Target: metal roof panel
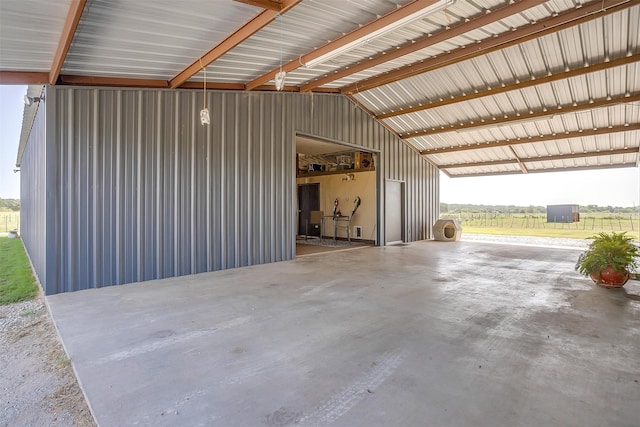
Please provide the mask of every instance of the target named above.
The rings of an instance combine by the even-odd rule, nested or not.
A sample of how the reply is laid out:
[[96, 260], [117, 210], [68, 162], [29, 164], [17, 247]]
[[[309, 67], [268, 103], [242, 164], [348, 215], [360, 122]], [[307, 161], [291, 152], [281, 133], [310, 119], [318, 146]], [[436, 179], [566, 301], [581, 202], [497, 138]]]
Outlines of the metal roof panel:
[[71, 0], [61, 0], [53, 2], [49, 0], [21, 0], [19, 1], [0, 1], [0, 70], [33, 71], [48, 72], [51, 68]]

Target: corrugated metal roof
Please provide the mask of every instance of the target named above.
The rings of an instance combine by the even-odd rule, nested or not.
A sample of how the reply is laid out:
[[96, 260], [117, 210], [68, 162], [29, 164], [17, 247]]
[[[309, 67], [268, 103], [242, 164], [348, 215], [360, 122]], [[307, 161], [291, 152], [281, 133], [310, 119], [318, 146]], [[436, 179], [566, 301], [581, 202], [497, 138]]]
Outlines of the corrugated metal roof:
[[[337, 39], [353, 29], [373, 21], [379, 16], [387, 14], [410, 0], [391, 0], [369, 1], [365, 0], [339, 1], [306, 0], [285, 14], [281, 15], [275, 22], [259, 31], [230, 52], [207, 68], [208, 75], [225, 82], [236, 83], [245, 83], [277, 67], [280, 63], [281, 55], [283, 63], [295, 60], [306, 52], [312, 51], [330, 41]], [[299, 85], [331, 71], [334, 67], [327, 63], [312, 69], [304, 67], [287, 74], [287, 84]], [[203, 73], [200, 73], [192, 80], [203, 80]]]
[[147, 0], [118, 2], [107, 0], [89, 0], [61, 72], [74, 75], [107, 76], [138, 78], [159, 78], [167, 80], [173, 77], [216, 44], [222, 41], [241, 24], [251, 19], [259, 12], [259, 8], [232, 1], [206, 1], [190, 2], [162, 0], [152, 2]]
[[[301, 57], [404, 6], [427, 0], [304, 0], [254, 32], [207, 67], [207, 81], [245, 85], [264, 75], [266, 80], [277, 65], [293, 61], [297, 68], [288, 72], [285, 85], [302, 87], [322, 78], [320, 89], [343, 90], [371, 114], [380, 115], [421, 106], [425, 108], [378, 119], [399, 135], [410, 134], [404, 142], [420, 151], [426, 150], [425, 158], [453, 175], [534, 171], [546, 168], [573, 168], [638, 163], [638, 132], [634, 126], [640, 123], [640, 60], [640, 0], [552, 0], [547, 2], [495, 0], [482, 1], [459, 0], [453, 5], [360, 44], [311, 68], [303, 65]], [[155, 79], [160, 87], [264, 10], [238, 1], [170, 0], [117, 2], [105, 0], [88, 0], [60, 73], [84, 77], [117, 77]], [[49, 71], [71, 1], [7, 0], [0, 3], [0, 78], [5, 71]], [[571, 154], [628, 148], [632, 153], [574, 158]], [[405, 48], [435, 35], [437, 42], [409, 53]], [[542, 156], [567, 156], [559, 160], [516, 163], [519, 159], [536, 158]], [[398, 57], [372, 65], [369, 59], [397, 53]], [[548, 20], [566, 21], [559, 31], [549, 31]], [[464, 151], [433, 152], [428, 150], [464, 147]], [[427, 70], [413, 72], [425, 63], [439, 62]], [[190, 77], [190, 82], [201, 82], [204, 74], [200, 72]], [[615, 104], [597, 107], [598, 102], [619, 98]], [[548, 78], [557, 80], [526, 86], [522, 85]], [[396, 79], [388, 79], [401, 69], [406, 73]], [[613, 129], [608, 133], [591, 133], [593, 129]], [[368, 86], [372, 79], [385, 78], [384, 82]], [[609, 66], [625, 58], [632, 58], [621, 65]], [[484, 48], [495, 40], [501, 41], [496, 47]], [[581, 73], [587, 67], [598, 67], [596, 71]], [[459, 28], [467, 28], [459, 34], [447, 37]], [[503, 38], [515, 35], [523, 38], [513, 41]], [[358, 63], [364, 63], [363, 70], [352, 70]], [[475, 167], [461, 166], [469, 163], [484, 164]], [[543, 137], [541, 142], [521, 143]], [[630, 125], [629, 131], [620, 131], [623, 125]], [[428, 135], [411, 136], [424, 130]], [[589, 19], [574, 26], [585, 15]], [[547, 112], [546, 116], [529, 118]]]
[[49, 0], [30, 0], [14, 1], [2, 0], [0, 4], [0, 70], [37, 71], [48, 71], [51, 66], [65, 21], [67, 11], [72, 0], [61, 0], [53, 2]]

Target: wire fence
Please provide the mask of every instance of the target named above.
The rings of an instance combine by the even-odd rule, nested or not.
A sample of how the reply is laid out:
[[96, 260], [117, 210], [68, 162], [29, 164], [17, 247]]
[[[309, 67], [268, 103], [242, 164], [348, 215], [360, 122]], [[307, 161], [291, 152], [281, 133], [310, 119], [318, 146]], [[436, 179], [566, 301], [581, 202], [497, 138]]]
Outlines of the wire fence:
[[497, 213], [450, 213], [442, 215], [458, 219], [465, 225], [472, 227], [503, 228], [522, 229], [560, 229], [591, 230], [595, 232], [606, 231], [627, 231], [631, 232], [639, 230], [640, 225], [640, 215], [634, 214], [596, 215], [581, 214], [579, 222], [547, 222], [547, 216], [544, 214], [519, 214]]
[[0, 212], [0, 233], [7, 232], [11, 230], [19, 228], [20, 216], [20, 212]]

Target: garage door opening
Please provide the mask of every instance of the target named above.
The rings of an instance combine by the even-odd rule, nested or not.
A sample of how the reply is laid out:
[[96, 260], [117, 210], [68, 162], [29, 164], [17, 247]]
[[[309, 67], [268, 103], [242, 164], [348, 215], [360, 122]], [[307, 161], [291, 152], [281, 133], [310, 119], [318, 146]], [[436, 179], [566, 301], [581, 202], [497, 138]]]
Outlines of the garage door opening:
[[377, 232], [378, 228], [377, 153], [361, 147], [299, 134], [296, 138], [296, 177], [297, 195], [296, 256], [368, 246], [378, 244]]

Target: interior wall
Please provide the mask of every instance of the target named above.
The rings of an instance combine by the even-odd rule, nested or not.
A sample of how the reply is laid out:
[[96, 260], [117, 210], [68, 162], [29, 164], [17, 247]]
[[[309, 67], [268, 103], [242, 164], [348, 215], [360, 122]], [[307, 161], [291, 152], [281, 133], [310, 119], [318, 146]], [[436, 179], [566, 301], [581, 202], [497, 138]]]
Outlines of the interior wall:
[[54, 86], [47, 89], [46, 182], [35, 182], [28, 191], [45, 191], [52, 204], [47, 211], [47, 275], [46, 294], [57, 293], [291, 259], [295, 256], [296, 217], [295, 134], [300, 132], [380, 151], [381, 176], [406, 180], [413, 207], [407, 218], [410, 240], [430, 237], [431, 224], [437, 219], [438, 171], [343, 95], [330, 94], [207, 92], [207, 104], [211, 112], [211, 126], [202, 126], [199, 121], [203, 93], [186, 90], [150, 90]]
[[[326, 175], [298, 178], [297, 184], [320, 183], [320, 208], [326, 217], [333, 214], [334, 201], [337, 197], [339, 201], [339, 209], [343, 215], [349, 215], [353, 209], [355, 197], [361, 197], [361, 203], [351, 223], [351, 236], [354, 237], [353, 226], [362, 226], [362, 239], [376, 241], [376, 171], [363, 172], [353, 173], [355, 179], [347, 181], [344, 174]], [[333, 237], [333, 222], [331, 218], [325, 218], [324, 236]], [[348, 237], [344, 222], [339, 222], [337, 237]], [[347, 169], [345, 173], [352, 173]]]

